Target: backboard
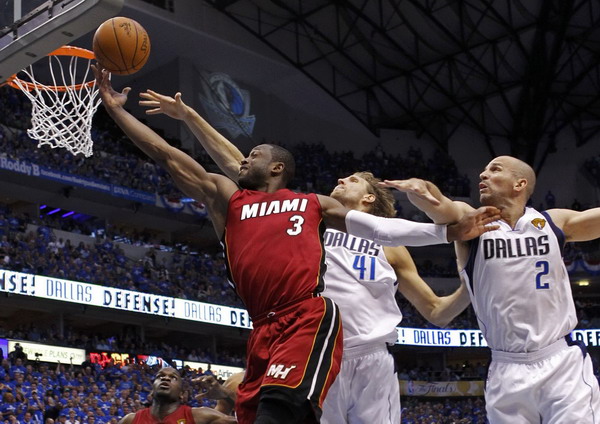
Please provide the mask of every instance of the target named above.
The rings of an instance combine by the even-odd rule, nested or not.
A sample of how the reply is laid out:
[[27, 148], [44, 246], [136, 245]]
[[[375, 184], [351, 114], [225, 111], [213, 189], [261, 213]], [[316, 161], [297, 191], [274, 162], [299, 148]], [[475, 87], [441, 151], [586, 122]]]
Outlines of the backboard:
[[118, 14], [124, 4], [123, 0], [0, 0], [0, 83], [4, 82], [7, 78], [61, 46], [66, 45], [99, 26], [104, 21]]

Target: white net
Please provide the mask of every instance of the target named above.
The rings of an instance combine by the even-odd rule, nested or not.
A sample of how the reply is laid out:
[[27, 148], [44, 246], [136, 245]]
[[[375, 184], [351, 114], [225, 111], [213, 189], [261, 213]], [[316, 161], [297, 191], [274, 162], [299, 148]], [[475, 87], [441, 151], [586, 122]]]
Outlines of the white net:
[[53, 81], [49, 85], [36, 80], [33, 64], [23, 70], [11, 81], [11, 85], [17, 87], [22, 90], [32, 103], [32, 128], [27, 130], [28, 135], [33, 139], [38, 141], [38, 146], [47, 145], [53, 148], [64, 148], [74, 155], [82, 154], [86, 157], [93, 155], [93, 141], [91, 137], [92, 118], [101, 101], [90, 66], [93, 59], [93, 53], [87, 50], [64, 47], [47, 56], [48, 69], [43, 68], [43, 72], [38, 69], [38, 77], [43, 73], [46, 81]]

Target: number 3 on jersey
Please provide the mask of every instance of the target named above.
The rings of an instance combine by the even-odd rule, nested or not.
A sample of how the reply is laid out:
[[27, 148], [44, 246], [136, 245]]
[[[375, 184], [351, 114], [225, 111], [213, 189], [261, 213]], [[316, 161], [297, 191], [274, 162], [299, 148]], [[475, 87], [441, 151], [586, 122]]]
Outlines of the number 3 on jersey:
[[287, 234], [291, 236], [295, 236], [301, 233], [302, 231], [302, 226], [304, 222], [304, 218], [302, 216], [298, 215], [293, 215], [295, 216], [290, 217], [289, 221], [293, 223], [293, 227], [286, 230]]
[[366, 280], [365, 276], [368, 274], [369, 277], [368, 280], [373, 281], [375, 278], [376, 258], [371, 256], [369, 257], [370, 261], [367, 261], [367, 256], [363, 255], [357, 255], [354, 260], [353, 267], [354, 269], [359, 271], [359, 280]]

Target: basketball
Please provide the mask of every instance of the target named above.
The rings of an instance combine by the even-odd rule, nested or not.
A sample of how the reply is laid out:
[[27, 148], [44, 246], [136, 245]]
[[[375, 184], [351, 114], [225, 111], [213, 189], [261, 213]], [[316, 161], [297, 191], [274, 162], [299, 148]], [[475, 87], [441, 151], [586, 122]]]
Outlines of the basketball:
[[93, 38], [93, 50], [98, 63], [112, 73], [120, 75], [127, 75], [132, 74], [140, 70], [144, 65], [148, 59], [150, 51], [150, 42], [149, 37], [145, 29], [137, 22], [129, 18], [123, 17], [114, 17], [101, 24], [96, 31]]

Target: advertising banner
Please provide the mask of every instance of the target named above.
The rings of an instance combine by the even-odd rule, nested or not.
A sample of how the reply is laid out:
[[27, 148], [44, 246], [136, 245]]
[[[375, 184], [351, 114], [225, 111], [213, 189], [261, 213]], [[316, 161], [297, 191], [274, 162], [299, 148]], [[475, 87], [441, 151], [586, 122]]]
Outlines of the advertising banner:
[[[246, 310], [238, 308], [139, 292], [56, 278], [4, 270], [0, 270], [0, 292], [22, 295], [54, 300], [134, 312], [239, 328], [252, 329], [252, 323]], [[480, 330], [434, 329], [424, 329], [405, 327], [397, 327], [397, 344], [404, 345], [442, 347], [487, 347], [487, 343]], [[587, 346], [600, 346], [600, 329], [573, 330], [572, 335], [574, 340], [583, 342]]]
[[476, 396], [484, 396], [484, 381], [467, 381], [433, 382], [405, 380], [400, 380], [400, 394], [403, 396], [440, 397], [453, 397]]
[[65, 347], [61, 346], [56, 346], [17, 340], [8, 340], [8, 347], [10, 353], [15, 349], [15, 345], [18, 344], [23, 348], [24, 353], [26, 353], [28, 361], [38, 360], [42, 362], [46, 362], [68, 364], [80, 365], [85, 359], [85, 350]]
[[251, 328], [251, 321], [247, 313], [244, 309], [206, 303], [109, 287], [93, 284], [4, 270], [0, 270], [0, 292], [11, 293], [107, 308], [148, 314], [240, 328]]

